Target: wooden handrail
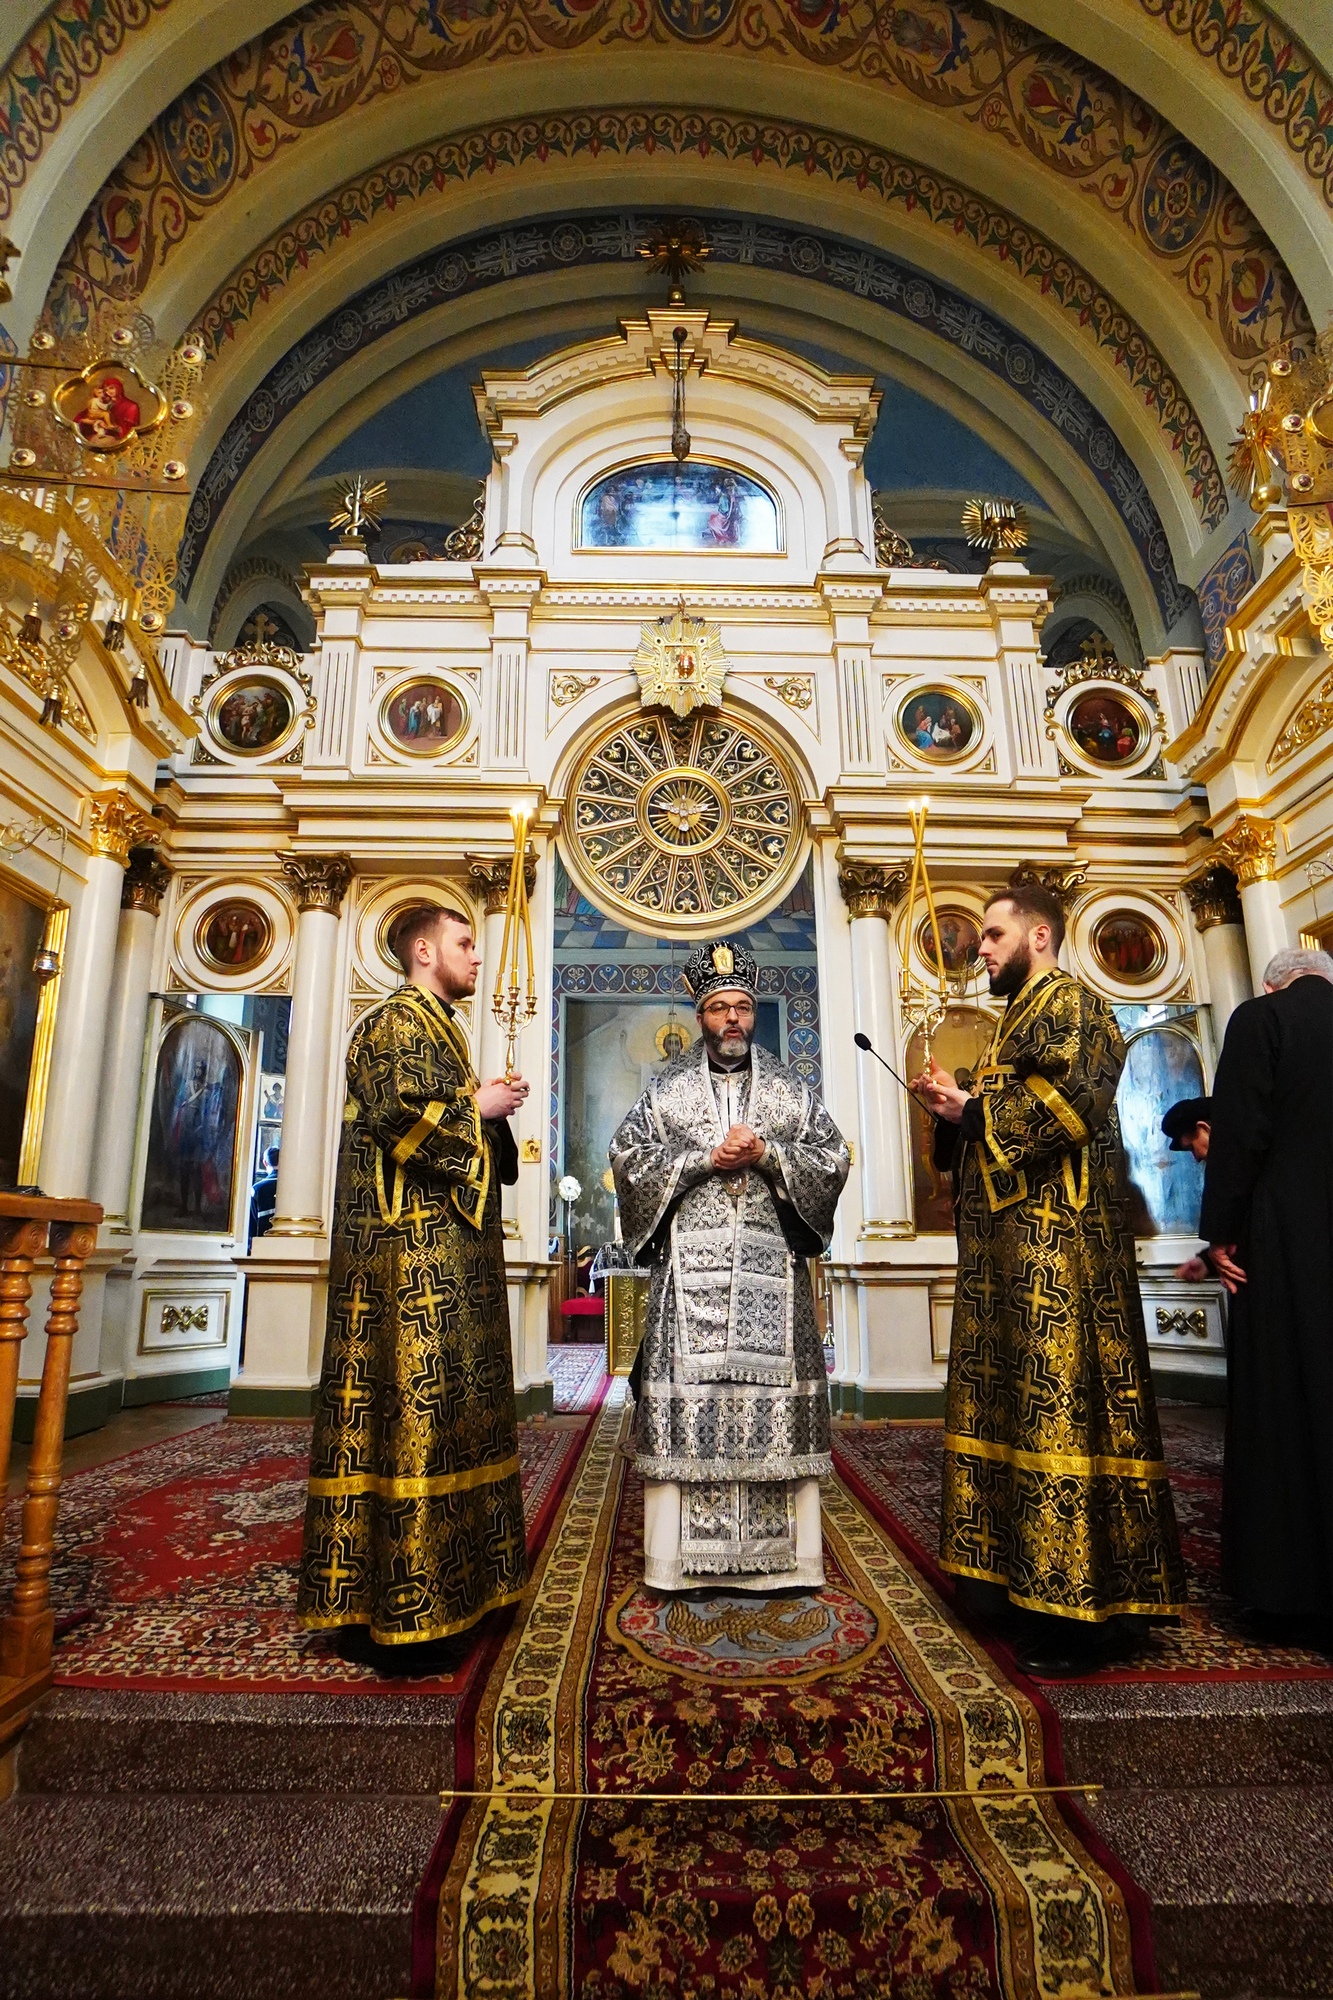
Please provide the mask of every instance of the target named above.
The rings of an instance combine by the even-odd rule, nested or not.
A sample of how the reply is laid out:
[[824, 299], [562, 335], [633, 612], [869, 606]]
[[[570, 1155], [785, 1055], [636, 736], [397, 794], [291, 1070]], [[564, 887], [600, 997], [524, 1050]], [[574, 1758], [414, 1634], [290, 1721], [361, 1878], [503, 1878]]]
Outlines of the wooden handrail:
[[77, 1330], [85, 1260], [94, 1248], [103, 1211], [97, 1203], [0, 1192], [0, 1498], [6, 1491], [16, 1405], [20, 1348], [25, 1337], [35, 1261], [48, 1249], [54, 1263], [43, 1369], [21, 1518], [17, 1573], [11, 1603], [0, 1618], [0, 1748], [13, 1737], [51, 1683], [55, 1617], [50, 1602], [50, 1580], [61, 1477], [64, 1432], [73, 1343]]

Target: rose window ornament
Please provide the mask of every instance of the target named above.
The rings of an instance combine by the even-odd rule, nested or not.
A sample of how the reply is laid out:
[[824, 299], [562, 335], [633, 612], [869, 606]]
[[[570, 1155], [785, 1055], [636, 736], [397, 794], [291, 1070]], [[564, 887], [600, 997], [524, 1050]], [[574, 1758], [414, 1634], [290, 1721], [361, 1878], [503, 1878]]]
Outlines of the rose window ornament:
[[666, 713], [641, 713], [620, 723], [586, 755], [572, 786], [563, 842], [571, 872], [594, 904], [628, 918], [638, 928], [685, 936], [703, 933], [724, 913], [730, 920], [773, 902], [791, 880], [802, 854], [801, 817], [795, 784], [778, 750], [749, 723], [724, 713], [696, 713], [683, 721]]

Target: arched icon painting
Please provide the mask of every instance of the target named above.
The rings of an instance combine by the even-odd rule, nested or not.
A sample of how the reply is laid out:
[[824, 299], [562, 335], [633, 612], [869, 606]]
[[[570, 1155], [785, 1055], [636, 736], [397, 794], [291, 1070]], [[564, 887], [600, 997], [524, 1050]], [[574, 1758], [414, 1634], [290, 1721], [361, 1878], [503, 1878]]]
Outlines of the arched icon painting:
[[1158, 927], [1146, 916], [1137, 911], [1122, 909], [1109, 912], [1096, 923], [1092, 935], [1092, 951], [1100, 967], [1118, 981], [1131, 984], [1147, 982], [1159, 972], [1166, 959], [1166, 943]]
[[249, 677], [229, 685], [216, 700], [210, 717], [212, 732], [232, 750], [243, 754], [256, 755], [275, 747], [288, 733], [294, 721], [294, 709], [291, 695], [281, 683], [267, 677]]
[[220, 970], [234, 972], [248, 968], [265, 955], [272, 940], [272, 926], [266, 914], [255, 904], [246, 900], [232, 900], [213, 906], [200, 920], [196, 935], [196, 947], [202, 960]]
[[629, 548], [662, 550], [730, 550], [753, 553], [776, 553], [780, 547], [778, 510], [773, 496], [753, 478], [724, 466], [693, 460], [682, 465], [669, 461], [657, 461], [624, 468], [601, 479], [585, 494], [580, 508], [579, 545], [585, 548]]
[[416, 754], [433, 755], [457, 740], [464, 728], [465, 716], [463, 705], [455, 691], [441, 680], [428, 678], [414, 681], [392, 693], [384, 703], [382, 715], [385, 732], [403, 748]]
[[222, 1235], [230, 1234], [242, 1062], [235, 1043], [218, 1024], [195, 1015], [170, 1026], [158, 1052], [151, 1105], [148, 1150], [141, 1215], [142, 1229]]
[[1066, 727], [1074, 743], [1083, 754], [1097, 762], [1109, 765], [1121, 764], [1135, 758], [1145, 741], [1144, 723], [1139, 714], [1119, 695], [1106, 691], [1084, 693], [1070, 706], [1066, 719]]
[[979, 732], [979, 718], [969, 703], [950, 691], [942, 689], [926, 689], [915, 692], [903, 701], [898, 711], [897, 726], [902, 739], [916, 753], [936, 761], [946, 761], [964, 754], [973, 744]]

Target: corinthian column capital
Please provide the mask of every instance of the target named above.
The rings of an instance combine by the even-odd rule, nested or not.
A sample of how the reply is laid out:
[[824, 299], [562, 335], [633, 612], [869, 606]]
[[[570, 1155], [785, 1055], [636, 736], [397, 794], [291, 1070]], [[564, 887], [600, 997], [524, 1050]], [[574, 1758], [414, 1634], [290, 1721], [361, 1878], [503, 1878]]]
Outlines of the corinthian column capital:
[[[474, 886], [474, 892], [483, 899], [485, 916], [503, 914], [507, 907], [511, 862], [508, 857], [495, 858], [467, 855], [469, 877]], [[531, 845], [525, 854], [524, 875], [527, 892], [531, 896], [536, 884], [536, 855]]]
[[163, 828], [125, 793], [116, 789], [92, 795], [89, 801], [92, 845], [95, 853], [112, 858], [123, 867], [127, 866], [131, 848], [149, 847], [161, 840]]
[[887, 919], [907, 885], [907, 869], [901, 866], [892, 867], [870, 862], [845, 860], [839, 865], [838, 885], [852, 917], [882, 916]]
[[126, 874], [122, 886], [121, 909], [142, 910], [155, 917], [160, 913], [162, 899], [170, 885], [171, 871], [150, 848], [138, 847], [129, 856]]
[[1210, 858], [1209, 864], [1201, 871], [1184, 882], [1183, 888], [1190, 903], [1196, 929], [1202, 934], [1212, 927], [1225, 924], [1240, 925], [1244, 920], [1237, 890], [1236, 876], [1230, 868]]
[[351, 858], [342, 854], [331, 856], [290, 855], [282, 857], [281, 864], [285, 876], [296, 894], [298, 911], [318, 910], [337, 915], [355, 871]]
[[1242, 889], [1274, 878], [1276, 865], [1276, 830], [1272, 824], [1254, 815], [1242, 813], [1226, 832], [1219, 836], [1211, 851], [1211, 860], [1222, 863], [1234, 873]]

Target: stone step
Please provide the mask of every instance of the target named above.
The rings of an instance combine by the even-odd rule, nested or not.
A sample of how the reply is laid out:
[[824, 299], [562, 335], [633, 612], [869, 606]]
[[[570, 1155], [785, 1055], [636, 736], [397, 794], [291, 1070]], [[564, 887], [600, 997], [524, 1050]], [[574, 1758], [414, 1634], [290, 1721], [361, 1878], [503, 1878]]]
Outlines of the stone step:
[[16, 1796], [0, 1808], [0, 2000], [264, 2000], [389, 2000], [408, 1991], [411, 1904], [441, 1822], [438, 1804], [430, 1798], [122, 1795]]
[[1333, 1680], [1304, 1681], [1067, 1683], [1043, 1685], [1042, 1691], [1058, 1715], [1067, 1777], [1121, 1788], [1152, 1787], [1319, 1786], [1333, 1784]]
[[17, 1781], [24, 1794], [223, 1793], [434, 1794], [452, 1782], [458, 1700], [455, 1696], [394, 1691], [393, 1695], [128, 1692], [61, 1688], [48, 1696], [18, 1743]]
[[1105, 1790], [1087, 1810], [1094, 1825], [1151, 1900], [1156, 1965], [1163, 1989], [1198, 1991], [1207, 2000], [1279, 1999], [1328, 2000], [1333, 1991], [1333, 1785], [1296, 1788], [1250, 1785], [1196, 1789], [1161, 1787]]

